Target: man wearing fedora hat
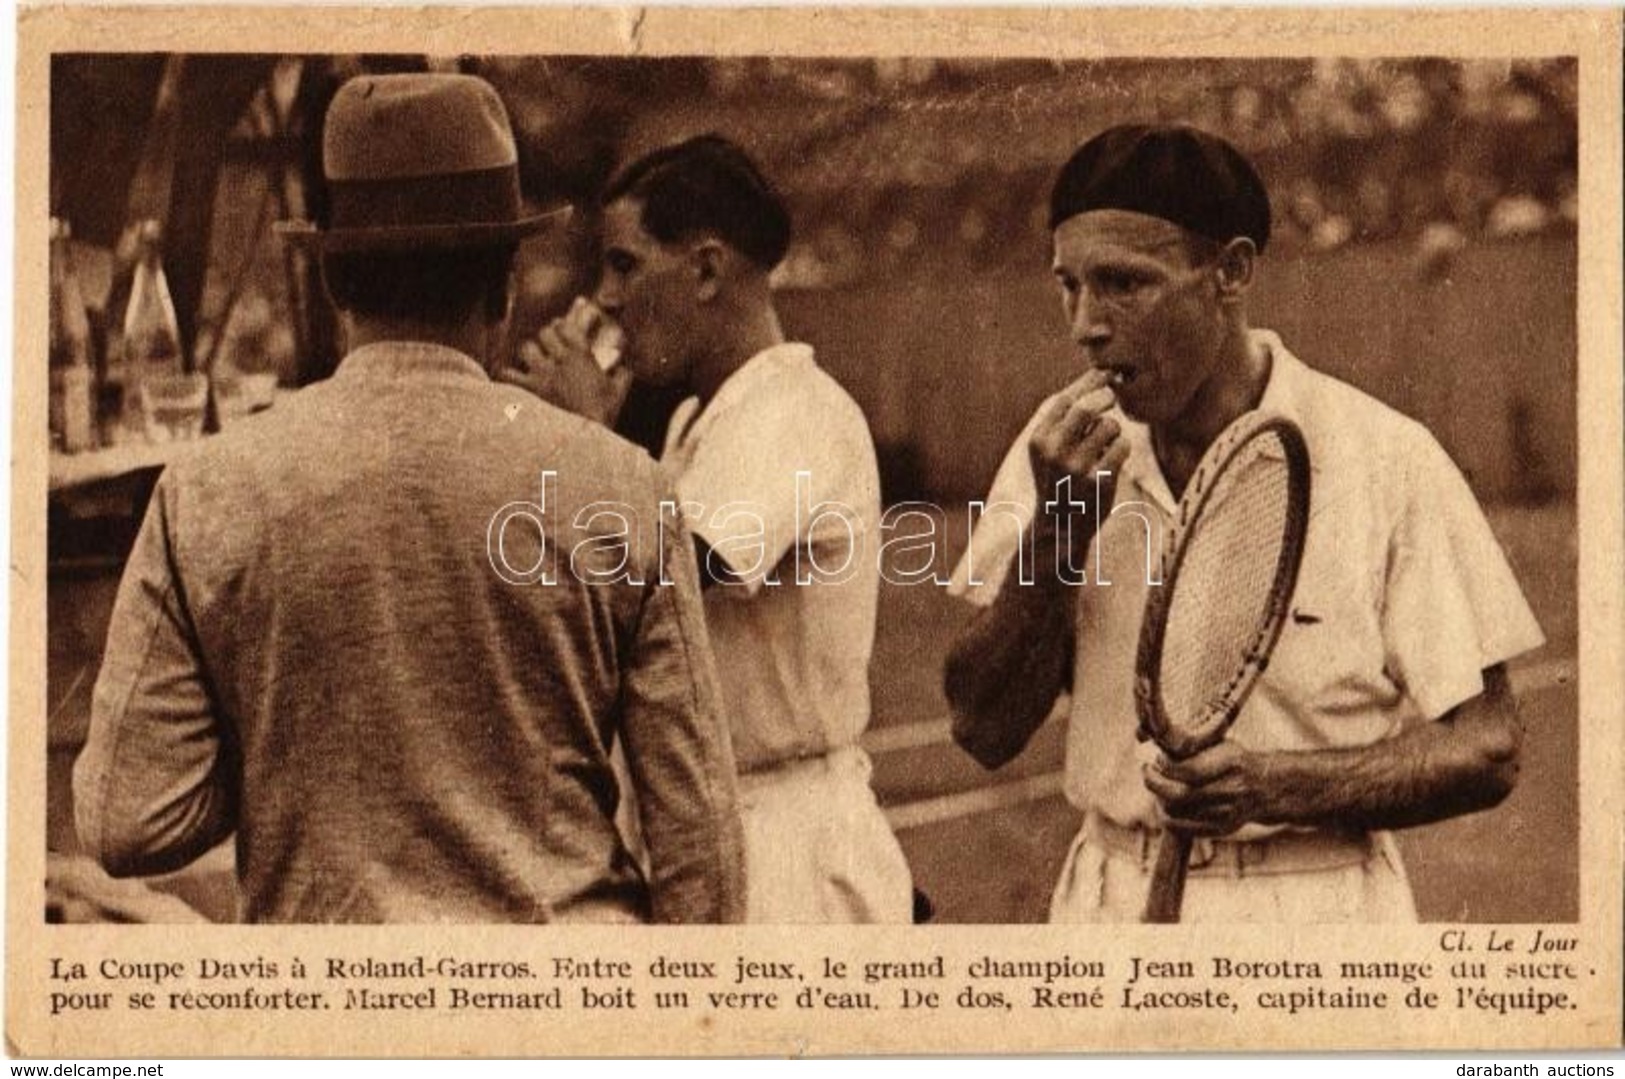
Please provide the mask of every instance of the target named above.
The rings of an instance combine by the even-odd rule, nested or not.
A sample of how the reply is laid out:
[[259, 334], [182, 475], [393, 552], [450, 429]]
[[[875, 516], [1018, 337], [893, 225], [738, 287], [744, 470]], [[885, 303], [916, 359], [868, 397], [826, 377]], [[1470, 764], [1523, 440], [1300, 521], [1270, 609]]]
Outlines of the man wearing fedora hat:
[[[1051, 195], [1052, 267], [1085, 373], [1043, 404], [1002, 466], [987, 503], [1025, 512], [984, 516], [954, 589], [983, 608], [951, 651], [945, 677], [958, 742], [990, 769], [1017, 755], [1063, 694], [1070, 694], [1064, 790], [1085, 817], [1052, 897], [1052, 921], [1125, 921], [1141, 915], [1162, 830], [1172, 824], [1200, 835], [1182, 914], [1191, 921], [1362, 921], [1415, 919], [1412, 899], [1390, 831], [1492, 806], [1512, 787], [1521, 736], [1504, 664], [1543, 639], [1478, 504], [1450, 458], [1422, 426], [1296, 359], [1277, 335], [1250, 327], [1244, 302], [1271, 229], [1268, 195], [1252, 164], [1221, 138], [1184, 126], [1113, 127], [1085, 143], [1061, 170]], [[1314, 508], [1293, 608], [1270, 663], [1224, 743], [1184, 761], [1141, 756], [1133, 691], [1135, 649], [1152, 566], [1177, 514], [1177, 500], [1211, 442], [1240, 415], [1257, 408], [1287, 416], [1303, 430], [1311, 452]], [[1068, 481], [1102, 499], [1065, 523], [1038, 508]], [[1075, 583], [1047, 567], [1100, 566], [1094, 579]], [[1024, 544], [1034, 570], [1017, 581], [1010, 570]]]
[[[243, 918], [252, 921], [733, 921], [742, 909], [742, 874], [732, 764], [688, 540], [679, 522], [661, 516], [669, 489], [654, 462], [604, 430], [492, 380], [511, 297], [510, 270], [518, 241], [547, 223], [522, 211], [511, 127], [495, 90], [472, 76], [404, 75], [359, 77], [340, 88], [327, 115], [323, 148], [331, 211], [325, 226], [293, 230], [318, 252], [350, 346], [335, 376], [173, 462], [160, 478], [117, 599], [75, 786], [80, 837], [114, 875], [169, 872], [235, 832]], [[638, 790], [651, 871], [644, 877], [613, 824], [619, 792], [608, 759], [622, 743]], [[585, 530], [565, 572], [539, 575], [570, 524]], [[617, 533], [587, 510], [609, 501], [624, 508]]]

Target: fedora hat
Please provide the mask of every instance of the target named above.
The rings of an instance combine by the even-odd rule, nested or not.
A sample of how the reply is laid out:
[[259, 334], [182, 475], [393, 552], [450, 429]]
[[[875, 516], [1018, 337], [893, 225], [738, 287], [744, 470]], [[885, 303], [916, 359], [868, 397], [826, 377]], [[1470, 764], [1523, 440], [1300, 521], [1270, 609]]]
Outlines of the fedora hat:
[[327, 111], [323, 141], [323, 169], [328, 188], [329, 210], [325, 227], [306, 221], [278, 222], [277, 231], [330, 252], [395, 251], [489, 247], [512, 243], [568, 216], [569, 207], [526, 217], [521, 200], [516, 147], [506, 109], [490, 84], [474, 76], [450, 74], [359, 75], [341, 86]]

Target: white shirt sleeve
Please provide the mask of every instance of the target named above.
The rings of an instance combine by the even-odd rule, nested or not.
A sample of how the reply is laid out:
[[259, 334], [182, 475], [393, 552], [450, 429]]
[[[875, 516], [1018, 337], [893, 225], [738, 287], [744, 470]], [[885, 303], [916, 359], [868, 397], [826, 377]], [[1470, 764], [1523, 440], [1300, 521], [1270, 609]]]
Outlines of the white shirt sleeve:
[[1008, 451], [979, 510], [967, 548], [955, 568], [948, 587], [948, 594], [979, 607], [990, 606], [999, 593], [1037, 507], [1037, 489], [1030, 462], [1029, 443], [1047, 399], [1029, 420]]
[[1404, 458], [1406, 497], [1390, 543], [1382, 624], [1388, 667], [1427, 718], [1435, 719], [1483, 692], [1482, 671], [1542, 645], [1545, 639], [1522, 593], [1504, 553], [1462, 474], [1430, 434], [1419, 441]]
[[793, 584], [797, 568], [784, 560], [801, 545], [817, 553], [822, 543], [848, 540], [842, 524], [862, 528], [858, 510], [841, 502], [850, 485], [851, 468], [843, 419], [821, 406], [816, 394], [796, 401], [774, 400], [763, 407], [761, 397], [734, 406], [705, 429], [676, 483], [686, 522], [738, 579], [747, 595], [754, 594], [764, 583]]

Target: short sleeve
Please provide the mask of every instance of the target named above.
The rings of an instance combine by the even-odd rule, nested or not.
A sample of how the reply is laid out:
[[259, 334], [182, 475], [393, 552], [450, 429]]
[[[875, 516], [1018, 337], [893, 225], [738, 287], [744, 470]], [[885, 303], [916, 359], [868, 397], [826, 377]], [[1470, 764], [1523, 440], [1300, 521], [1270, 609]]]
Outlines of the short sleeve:
[[955, 567], [948, 588], [948, 594], [979, 607], [989, 607], [999, 594], [1021, 544], [1023, 535], [1037, 509], [1037, 487], [1032, 471], [1029, 444], [1043, 410], [1041, 405], [1008, 450], [981, 505], [966, 550]]
[[1407, 480], [1401, 511], [1391, 536], [1382, 623], [1387, 666], [1426, 718], [1435, 719], [1483, 692], [1482, 671], [1539, 647], [1545, 641], [1501, 547], [1463, 476], [1437, 442], [1425, 433], [1400, 465]]
[[724, 559], [748, 595], [765, 583], [795, 572], [779, 565], [798, 544], [818, 545], [820, 527], [852, 519], [855, 509], [842, 518], [843, 499], [851, 497], [856, 435], [848, 430], [848, 419], [813, 392], [792, 399], [782, 389], [765, 403], [755, 399], [735, 405], [708, 426], [675, 483], [689, 530], [705, 541], [714, 556]]

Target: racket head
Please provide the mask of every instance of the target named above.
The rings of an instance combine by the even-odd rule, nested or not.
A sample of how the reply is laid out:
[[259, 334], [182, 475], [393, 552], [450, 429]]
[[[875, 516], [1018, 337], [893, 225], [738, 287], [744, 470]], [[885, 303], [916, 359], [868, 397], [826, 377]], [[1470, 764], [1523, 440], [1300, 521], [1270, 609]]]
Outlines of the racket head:
[[1135, 697], [1142, 732], [1176, 760], [1188, 757], [1222, 740], [1266, 667], [1284, 624], [1300, 570], [1310, 508], [1309, 451], [1299, 428], [1283, 416], [1250, 411], [1225, 430], [1204, 455], [1180, 501], [1178, 517], [1164, 554], [1162, 585], [1149, 590], [1136, 660]]

